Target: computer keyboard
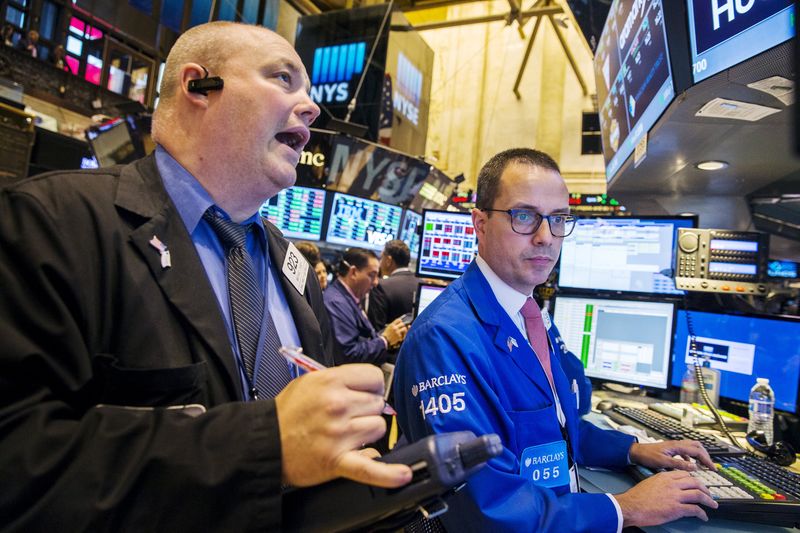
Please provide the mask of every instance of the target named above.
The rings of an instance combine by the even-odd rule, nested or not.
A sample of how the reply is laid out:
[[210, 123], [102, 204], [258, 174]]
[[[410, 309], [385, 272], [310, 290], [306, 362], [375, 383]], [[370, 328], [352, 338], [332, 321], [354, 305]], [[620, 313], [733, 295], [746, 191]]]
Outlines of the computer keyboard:
[[[694, 423], [697, 425], [716, 425], [717, 422], [707, 409], [696, 404], [668, 402], [656, 402], [648, 405], [648, 408], [677, 420], [681, 420], [683, 415], [684, 409], [690, 409], [694, 417]], [[727, 427], [732, 431], [736, 431], [745, 430], [747, 426], [747, 419], [719, 410], [720, 414], [725, 422]]]
[[648, 409], [643, 409], [628, 407], [616, 406], [603, 413], [616, 422], [625, 425], [630, 425], [644, 429], [652, 436], [666, 440], [673, 440], [690, 439], [699, 441], [711, 456], [727, 456], [744, 455], [746, 451], [707, 434], [682, 426], [679, 422], [669, 417]]
[[[730, 520], [789, 527], [800, 527], [800, 475], [751, 454], [743, 456], [729, 457], [715, 457], [717, 470], [701, 470], [691, 473], [706, 485], [719, 505], [718, 509], [705, 509], [709, 517]], [[645, 467], [633, 466], [630, 471], [635, 479], [640, 480], [655, 473]]]

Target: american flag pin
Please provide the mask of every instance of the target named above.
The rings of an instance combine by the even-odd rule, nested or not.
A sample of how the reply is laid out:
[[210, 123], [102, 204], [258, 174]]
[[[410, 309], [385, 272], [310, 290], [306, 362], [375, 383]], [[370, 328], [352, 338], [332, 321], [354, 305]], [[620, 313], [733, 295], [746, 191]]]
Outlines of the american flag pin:
[[518, 347], [518, 345], [516, 339], [510, 336], [509, 336], [507, 340], [507, 345], [509, 352], [512, 351], [512, 347]]
[[149, 242], [149, 244], [159, 252], [161, 261], [161, 265], [162, 269], [166, 269], [171, 267], [171, 260], [170, 253], [167, 246], [159, 240], [155, 234]]

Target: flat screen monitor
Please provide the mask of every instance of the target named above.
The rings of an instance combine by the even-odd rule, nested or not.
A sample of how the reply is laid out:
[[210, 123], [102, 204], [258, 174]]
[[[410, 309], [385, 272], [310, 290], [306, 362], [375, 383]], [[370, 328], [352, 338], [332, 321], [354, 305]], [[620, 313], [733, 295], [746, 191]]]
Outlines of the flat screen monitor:
[[581, 359], [587, 376], [598, 380], [616, 382], [648, 388], [664, 389], [668, 388], [669, 368], [673, 330], [674, 303], [609, 299], [556, 295], [554, 320], [568, 349]]
[[563, 288], [681, 295], [683, 291], [676, 289], [672, 274], [676, 247], [678, 228], [696, 228], [697, 220], [696, 216], [676, 217], [655, 217], [603, 217], [578, 219], [572, 234], [563, 240], [559, 271], [558, 286]]
[[402, 240], [408, 245], [412, 259], [418, 257], [420, 237], [419, 231], [423, 216], [409, 209], [405, 209], [404, 215], [401, 227], [400, 238]]
[[769, 260], [767, 267], [767, 275], [769, 278], [780, 279], [797, 279], [800, 275], [800, 266], [797, 262], [785, 260]]
[[597, 87], [603, 151], [606, 167], [607, 180], [611, 180], [642, 139], [672, 101], [675, 95], [664, 18], [662, 0], [614, 0], [595, 53], [594, 66]]
[[346, 246], [361, 247], [381, 252], [386, 242], [398, 238], [403, 208], [385, 203], [337, 192], [333, 197], [326, 238], [327, 242]]
[[729, 1], [687, 0], [687, 5], [693, 81], [696, 83], [769, 49], [795, 36], [793, 0], [747, 1]]
[[86, 130], [86, 136], [91, 150], [100, 167], [106, 167], [130, 162], [140, 157], [127, 122], [124, 118], [118, 118]]
[[447, 288], [443, 286], [421, 283], [419, 283], [414, 303], [414, 311], [413, 313], [415, 318], [420, 315], [437, 296]]
[[283, 190], [265, 202], [260, 209], [260, 214], [280, 229], [287, 238], [300, 239], [316, 241], [320, 240], [323, 221], [326, 194], [325, 190], [306, 187], [295, 186]]
[[[692, 327], [696, 340], [698, 352], [708, 356], [711, 367], [720, 370], [720, 397], [748, 403], [750, 390], [755, 383], [757, 377], [768, 378], [776, 399], [775, 408], [783, 411], [796, 412], [800, 374], [800, 320], [788, 317], [725, 314], [690, 311]], [[677, 315], [674, 342], [672, 384], [679, 388], [687, 366], [693, 359], [690, 349], [686, 312], [680, 309]]]
[[477, 240], [470, 213], [433, 210], [423, 210], [423, 216], [420, 252], [417, 263], [417, 276], [445, 279], [456, 279], [465, 271], [477, 253]]

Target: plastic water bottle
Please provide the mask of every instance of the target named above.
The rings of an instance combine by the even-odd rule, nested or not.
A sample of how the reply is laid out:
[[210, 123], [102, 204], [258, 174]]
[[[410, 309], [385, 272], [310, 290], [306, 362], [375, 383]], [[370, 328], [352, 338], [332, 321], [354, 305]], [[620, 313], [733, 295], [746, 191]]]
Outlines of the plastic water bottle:
[[688, 404], [697, 403], [701, 403], [698, 383], [696, 378], [694, 365], [687, 365], [686, 371], [682, 377], [680, 395], [680, 402]]
[[773, 442], [773, 426], [774, 406], [775, 396], [767, 378], [757, 378], [756, 384], [752, 387], [749, 397], [749, 411], [748, 432], [760, 430], [764, 432], [767, 441], [770, 446]]

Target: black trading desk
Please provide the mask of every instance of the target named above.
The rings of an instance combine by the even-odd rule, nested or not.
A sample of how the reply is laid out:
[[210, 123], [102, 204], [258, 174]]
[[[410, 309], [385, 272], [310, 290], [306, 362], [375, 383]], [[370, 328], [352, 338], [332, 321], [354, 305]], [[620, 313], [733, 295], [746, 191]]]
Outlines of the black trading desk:
[[[651, 526], [640, 529], [649, 532], [784, 532], [796, 531], [795, 529], [744, 522], [716, 519], [705, 522], [695, 518], [684, 518], [659, 526]], [[636, 484], [628, 474], [622, 472], [615, 472], [602, 469], [590, 469], [583, 467], [579, 467], [581, 488], [588, 493], [607, 493], [616, 494], [624, 492]], [[591, 412], [583, 418], [602, 428], [610, 429], [603, 416], [595, 412]], [[593, 398], [593, 405], [596, 405], [597, 398]]]

